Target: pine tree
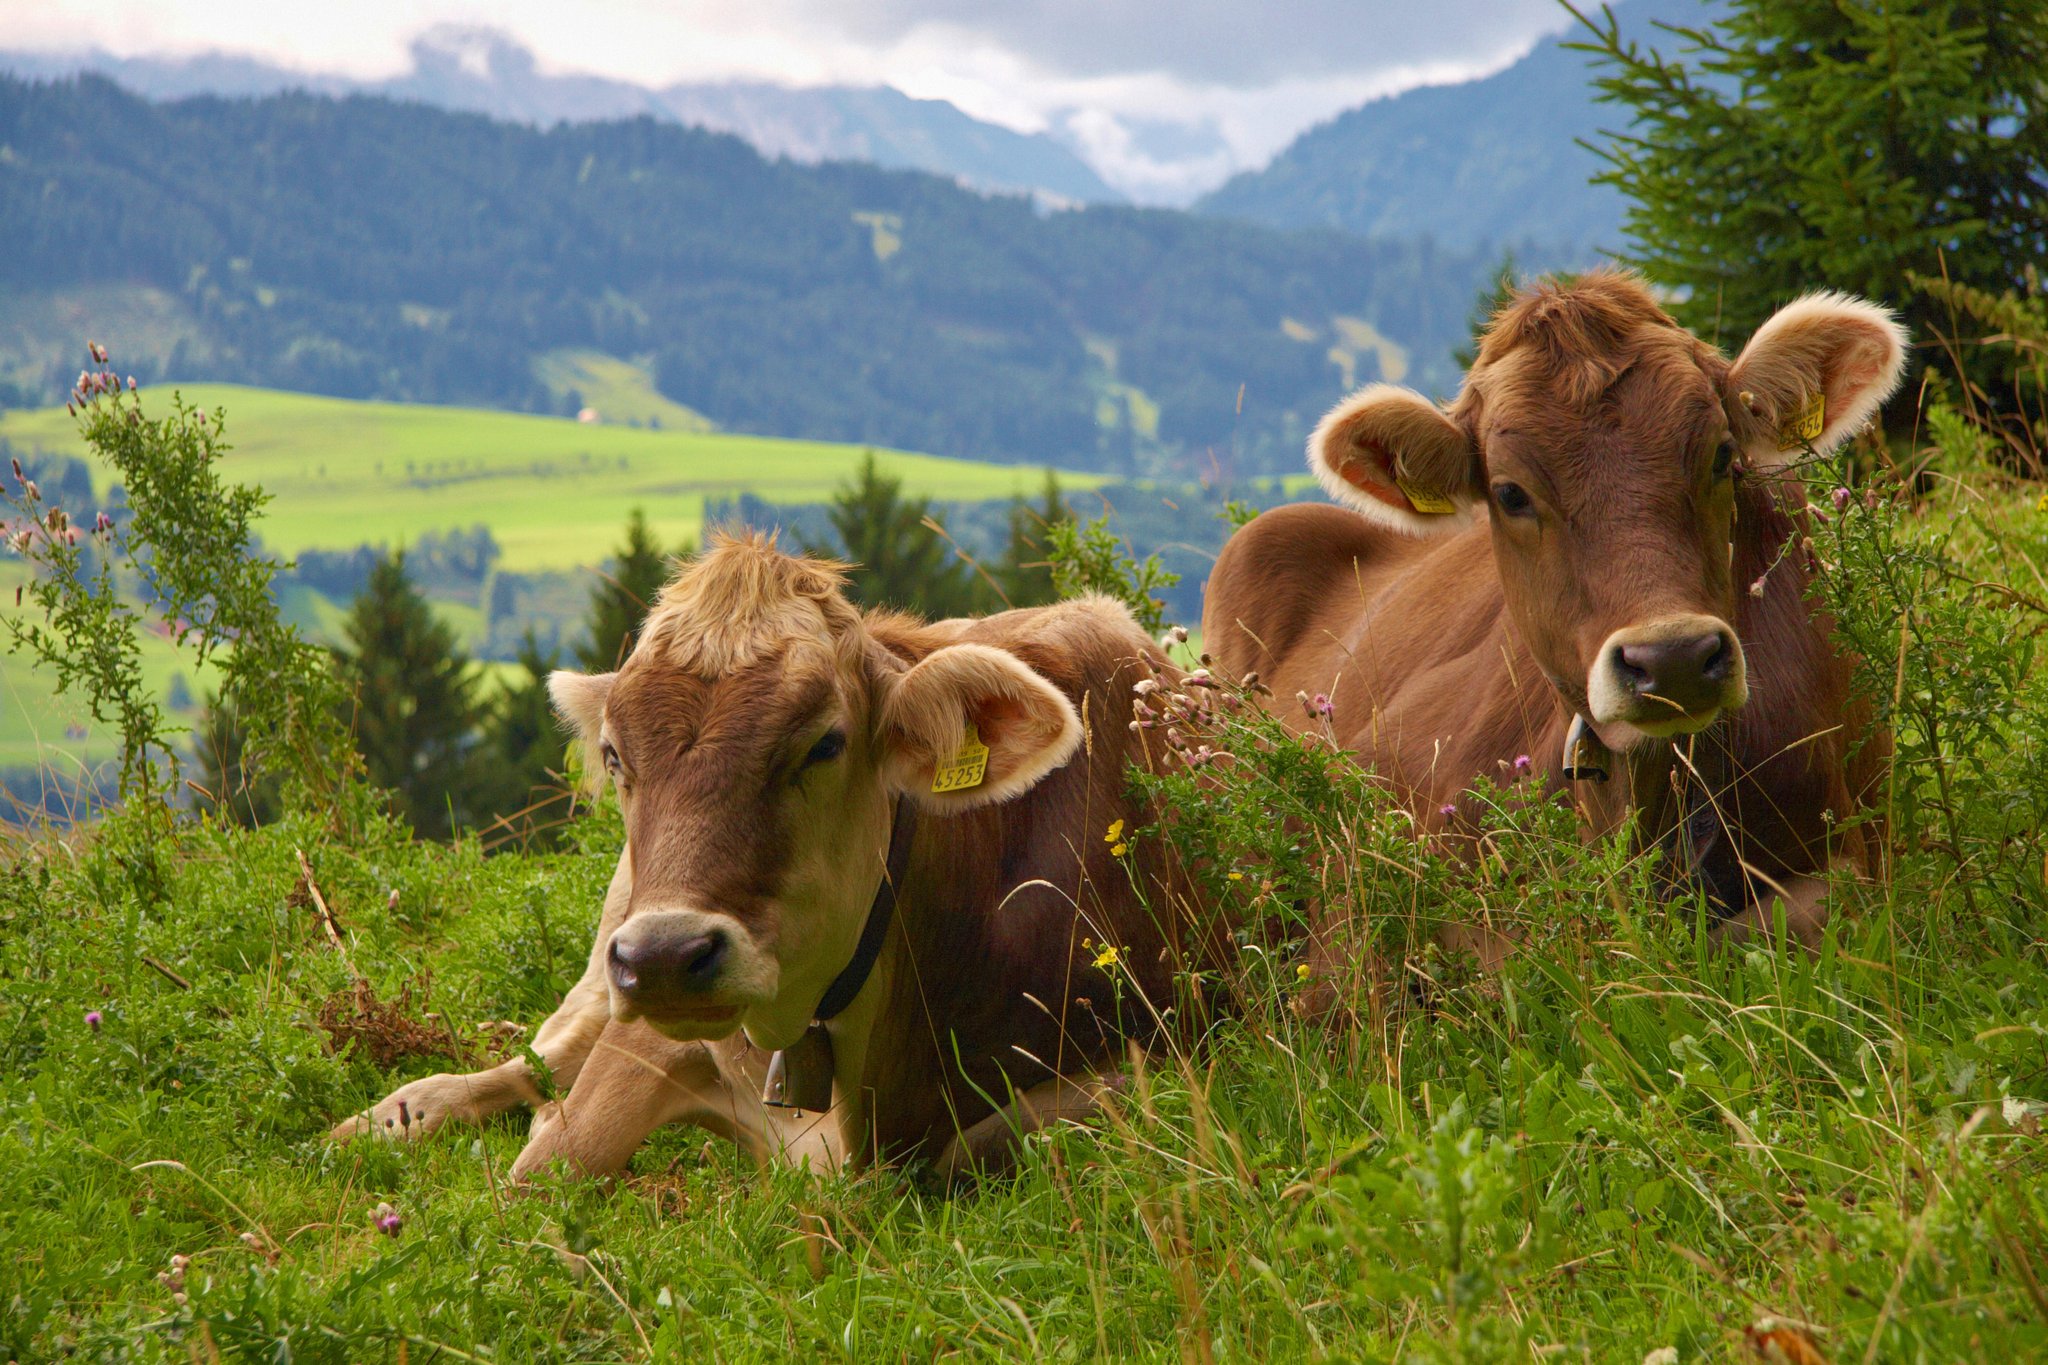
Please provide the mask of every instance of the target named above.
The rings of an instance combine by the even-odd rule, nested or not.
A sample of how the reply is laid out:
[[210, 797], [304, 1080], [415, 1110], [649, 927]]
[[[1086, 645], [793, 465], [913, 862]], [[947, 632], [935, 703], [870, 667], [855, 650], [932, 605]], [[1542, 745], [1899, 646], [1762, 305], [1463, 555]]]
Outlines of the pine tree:
[[1997, 295], [2020, 287], [2026, 266], [2048, 258], [2048, 107], [2041, 76], [2048, 67], [2048, 7], [2036, 0], [1862, 0], [1854, 5], [1795, 0], [1730, 0], [1711, 27], [1670, 30], [1673, 58], [1620, 39], [1611, 15], [1585, 21], [1593, 36], [1583, 46], [1605, 70], [1598, 84], [1634, 121], [1599, 149], [1611, 164], [1601, 178], [1629, 197], [1630, 260], [1655, 281], [1682, 291], [1672, 305], [1679, 318], [1708, 338], [1740, 340], [1791, 297], [1816, 288], [1845, 289], [1902, 309], [1917, 338], [1927, 341], [1949, 321], [1913, 280], [1946, 277]]
[[567, 738], [559, 727], [550, 703], [546, 680], [560, 662], [554, 650], [543, 650], [530, 627], [519, 644], [518, 662], [523, 670], [489, 709], [483, 728], [475, 802], [487, 845], [512, 840], [526, 847], [550, 847], [557, 844], [572, 795], [563, 777]]
[[946, 540], [923, 523], [931, 516], [929, 498], [902, 496], [900, 479], [881, 475], [872, 451], [867, 452], [854, 477], [835, 494], [827, 512], [839, 546], [804, 544], [813, 553], [843, 556], [853, 564], [848, 595], [864, 606], [889, 606], [913, 611], [932, 619], [973, 613], [986, 601], [971, 570], [959, 560]]
[[1040, 505], [1035, 508], [1019, 495], [1009, 509], [1007, 540], [1002, 558], [990, 573], [1008, 606], [1019, 607], [1041, 605], [1057, 600], [1049, 554], [1049, 533], [1053, 527], [1073, 518], [1063, 501], [1055, 473], [1047, 469]]
[[450, 628], [438, 619], [406, 575], [402, 555], [379, 556], [343, 627], [344, 645], [336, 655], [350, 694], [344, 711], [371, 782], [394, 793], [397, 808], [419, 836], [445, 839], [472, 818], [473, 740], [482, 717], [468, 661]]
[[[671, 573], [671, 562], [650, 530], [643, 510], [635, 508], [628, 519], [625, 543], [620, 547], [610, 567], [591, 594], [591, 639], [577, 650], [579, 661], [586, 670], [597, 672], [613, 671], [623, 662], [646, 615]], [[679, 551], [683, 555], [690, 553], [689, 545]]]

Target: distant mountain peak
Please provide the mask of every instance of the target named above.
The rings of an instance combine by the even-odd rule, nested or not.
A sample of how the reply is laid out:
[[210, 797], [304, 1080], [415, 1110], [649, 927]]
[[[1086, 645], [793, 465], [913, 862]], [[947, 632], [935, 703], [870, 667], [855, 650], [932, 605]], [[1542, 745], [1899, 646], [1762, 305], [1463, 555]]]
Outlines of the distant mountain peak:
[[431, 25], [412, 40], [408, 49], [416, 73], [428, 74], [438, 70], [457, 72], [475, 79], [498, 80], [531, 78], [536, 72], [535, 54], [509, 33], [495, 26], [451, 23]]
[[[1585, 34], [1575, 23], [1571, 29], [1539, 41], [1525, 56], [1488, 76], [1458, 84], [1421, 86], [1353, 108], [1307, 130], [1262, 169], [1237, 175], [1195, 204], [1198, 211], [1286, 228], [1332, 227], [1369, 236], [1431, 239], [1454, 250], [1512, 250], [1525, 269], [1585, 265], [1621, 243], [1622, 198], [1612, 187], [1590, 183], [1603, 166], [1598, 154], [1581, 145], [1626, 119], [1625, 111], [1598, 102], [1589, 56], [1565, 47]], [[1629, 0], [1615, 8], [1625, 36], [1669, 50], [1677, 43], [1655, 23], [1697, 24], [1712, 21], [1718, 0]]]

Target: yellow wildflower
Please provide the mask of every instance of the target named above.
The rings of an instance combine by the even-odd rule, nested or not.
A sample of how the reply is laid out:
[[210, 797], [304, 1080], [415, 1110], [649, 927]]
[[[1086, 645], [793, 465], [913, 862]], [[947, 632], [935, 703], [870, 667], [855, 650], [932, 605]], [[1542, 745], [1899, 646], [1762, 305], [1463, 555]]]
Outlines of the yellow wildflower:
[[1226, 874], [1228, 880], [1233, 881], [1242, 881], [1245, 875], [1240, 871], [1233, 870]]
[[1104, 842], [1115, 843], [1120, 840], [1125, 826], [1125, 821], [1120, 818], [1110, 824], [1104, 837]]
[[1125, 842], [1118, 842], [1113, 845], [1110, 851], [1114, 857], [1121, 858], [1125, 856], [1129, 850], [1129, 845]]
[[1313, 974], [1310, 966], [1306, 963], [1302, 963], [1297, 965], [1296, 972], [1297, 978], [1302, 981], [1306, 981], [1310, 979]]
[[1117, 965], [1121, 960], [1121, 948], [1109, 945], [1105, 945], [1092, 961], [1095, 968], [1104, 969]]
[[2048, 494], [2044, 494], [2036, 500], [2035, 509], [2038, 512], [2048, 512]]

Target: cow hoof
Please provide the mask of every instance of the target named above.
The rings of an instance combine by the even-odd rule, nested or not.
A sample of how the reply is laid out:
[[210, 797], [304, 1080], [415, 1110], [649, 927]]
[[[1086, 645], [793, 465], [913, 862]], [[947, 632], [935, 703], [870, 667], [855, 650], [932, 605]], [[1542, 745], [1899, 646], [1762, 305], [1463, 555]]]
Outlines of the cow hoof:
[[428, 1136], [444, 1125], [451, 1118], [468, 1117], [471, 1107], [463, 1093], [464, 1078], [443, 1073], [406, 1084], [371, 1108], [338, 1123], [329, 1133], [330, 1142], [344, 1143], [356, 1137], [371, 1137], [391, 1141], [412, 1141]]

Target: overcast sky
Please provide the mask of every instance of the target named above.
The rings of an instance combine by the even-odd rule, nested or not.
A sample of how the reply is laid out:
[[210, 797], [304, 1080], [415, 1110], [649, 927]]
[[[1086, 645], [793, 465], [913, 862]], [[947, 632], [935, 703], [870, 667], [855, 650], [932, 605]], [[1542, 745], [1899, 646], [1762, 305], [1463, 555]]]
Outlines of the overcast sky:
[[51, 50], [99, 47], [123, 56], [230, 51], [304, 69], [379, 78], [407, 70], [409, 40], [436, 23], [485, 24], [504, 30], [536, 52], [542, 70], [588, 72], [649, 84], [728, 78], [767, 79], [792, 84], [889, 84], [915, 96], [949, 99], [969, 113], [1024, 131], [1061, 130], [1105, 175], [1148, 198], [1176, 198], [1264, 160], [1305, 127], [1373, 97], [1419, 84], [1458, 80], [1497, 69], [1570, 20], [1554, 0], [325, 0], [0, 0], [0, 46]]

